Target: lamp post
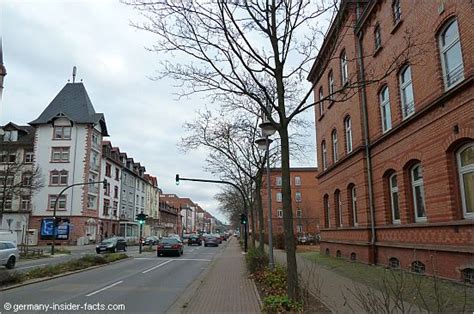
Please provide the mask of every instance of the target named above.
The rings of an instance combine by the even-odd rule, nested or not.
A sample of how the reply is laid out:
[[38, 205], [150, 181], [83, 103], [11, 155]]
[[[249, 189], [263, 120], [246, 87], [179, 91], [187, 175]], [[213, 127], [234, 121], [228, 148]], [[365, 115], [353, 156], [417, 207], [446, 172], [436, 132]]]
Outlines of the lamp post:
[[273, 141], [268, 137], [272, 135], [276, 132], [276, 130], [272, 123], [268, 121], [266, 115], [263, 115], [262, 122], [259, 126], [262, 130], [262, 138], [257, 139], [255, 142], [261, 150], [265, 150], [266, 164], [266, 172], [268, 203], [269, 210], [268, 227], [269, 238], [268, 242], [269, 246], [269, 266], [270, 270], [274, 270], [273, 244], [272, 233], [272, 203], [271, 186], [270, 171], [269, 150], [269, 146]]

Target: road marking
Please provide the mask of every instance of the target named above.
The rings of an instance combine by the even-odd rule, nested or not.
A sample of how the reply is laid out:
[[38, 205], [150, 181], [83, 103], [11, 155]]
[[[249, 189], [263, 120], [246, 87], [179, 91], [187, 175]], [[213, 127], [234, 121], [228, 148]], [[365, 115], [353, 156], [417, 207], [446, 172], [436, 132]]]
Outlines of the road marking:
[[30, 268], [43, 266], [48, 264], [37, 264], [39, 265], [28, 266], [16, 268], [17, 270]]
[[146, 270], [142, 272], [144, 274], [153, 270], [162, 266], [171, 262], [172, 261], [174, 260], [169, 260], [167, 261], [166, 261], [160, 264]]
[[93, 292], [86, 295], [88, 297], [96, 294], [110, 288], [115, 286], [123, 282], [124, 281], [119, 281], [117, 282], [116, 282], [112, 284], [102, 288], [98, 290]]
[[[207, 262], [212, 260], [208, 259], [191, 259], [183, 258], [179, 258], [177, 259], [171, 259], [161, 264], [159, 264], [158, 267], [164, 264], [173, 261], [205, 261]], [[155, 260], [158, 258], [142, 257], [134, 257], [135, 260]], [[156, 266], [152, 268], [156, 268], [157, 266]], [[150, 268], [149, 270], [151, 270]]]
[[205, 261], [209, 262], [212, 260], [206, 259], [191, 259], [182, 258], [178, 259], [172, 259], [175, 261]]
[[194, 251], [194, 249], [190, 249], [188, 252], [190, 253]]

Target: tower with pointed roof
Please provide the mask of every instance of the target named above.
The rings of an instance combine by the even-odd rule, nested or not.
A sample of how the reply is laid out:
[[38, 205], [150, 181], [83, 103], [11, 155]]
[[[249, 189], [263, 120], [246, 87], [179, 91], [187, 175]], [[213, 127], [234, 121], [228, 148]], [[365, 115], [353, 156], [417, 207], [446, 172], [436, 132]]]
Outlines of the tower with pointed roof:
[[[65, 187], [74, 183], [99, 181], [101, 177], [101, 166], [102, 138], [108, 135], [104, 114], [96, 112], [82, 82], [67, 83], [40, 115], [29, 124], [35, 128], [35, 142], [34, 149], [36, 166], [40, 167], [44, 175], [45, 187], [38, 193], [34, 195], [32, 216], [30, 222], [30, 227], [39, 230], [39, 237], [40, 243], [51, 241], [49, 236], [41, 233], [46, 222], [52, 215], [56, 196]], [[63, 238], [65, 242], [83, 244], [99, 240], [99, 202], [101, 185], [85, 185], [75, 187], [66, 191], [58, 203], [57, 216], [69, 218], [72, 226], [68, 239]]]

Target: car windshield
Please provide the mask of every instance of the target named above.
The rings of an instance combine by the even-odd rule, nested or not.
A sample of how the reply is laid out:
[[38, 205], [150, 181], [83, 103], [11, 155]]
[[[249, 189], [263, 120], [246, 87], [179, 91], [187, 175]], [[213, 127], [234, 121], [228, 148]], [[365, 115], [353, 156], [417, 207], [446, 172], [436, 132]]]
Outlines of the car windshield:
[[176, 244], [180, 242], [175, 238], [165, 238], [160, 240], [160, 244]]
[[100, 243], [103, 244], [114, 244], [116, 241], [116, 239], [106, 239], [108, 240], [104, 240]]

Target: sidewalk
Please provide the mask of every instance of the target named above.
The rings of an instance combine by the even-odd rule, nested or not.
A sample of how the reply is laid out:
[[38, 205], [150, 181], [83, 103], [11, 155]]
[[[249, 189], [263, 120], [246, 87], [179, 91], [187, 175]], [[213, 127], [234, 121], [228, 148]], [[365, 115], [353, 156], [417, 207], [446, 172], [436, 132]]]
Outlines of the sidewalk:
[[[179, 312], [184, 313], [260, 313], [260, 302], [254, 282], [248, 278], [243, 254], [237, 239], [233, 237], [228, 240], [227, 245], [222, 252], [209, 267], [209, 269], [204, 271], [202, 282], [196, 279], [197, 284], [193, 284], [187, 288], [183, 295], [184, 298], [189, 289], [193, 294], [184, 304]], [[175, 308], [170, 310], [175, 313], [179, 311]]]

